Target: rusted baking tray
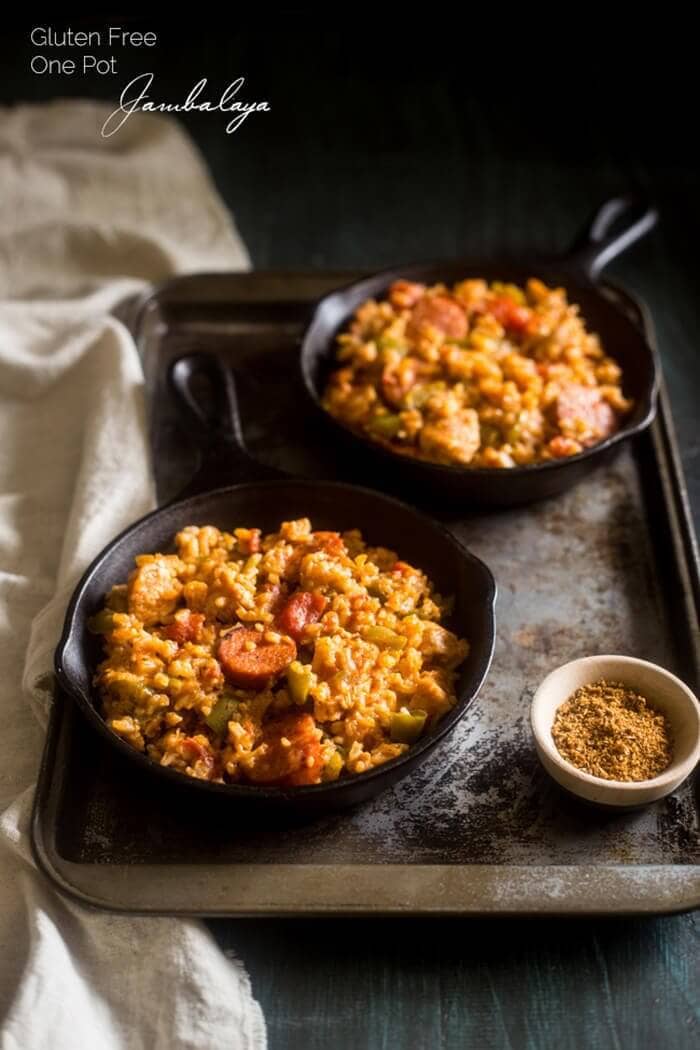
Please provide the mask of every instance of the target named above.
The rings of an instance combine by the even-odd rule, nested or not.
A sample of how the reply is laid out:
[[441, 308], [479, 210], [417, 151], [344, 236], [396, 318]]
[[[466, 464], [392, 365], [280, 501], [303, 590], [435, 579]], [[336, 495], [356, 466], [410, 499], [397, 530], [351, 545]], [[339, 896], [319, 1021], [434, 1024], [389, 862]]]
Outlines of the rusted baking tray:
[[[66, 892], [92, 905], [131, 912], [207, 915], [519, 915], [665, 913], [700, 904], [700, 844], [696, 781], [646, 810], [616, 816], [587, 808], [560, 792], [539, 766], [528, 731], [528, 706], [533, 691], [549, 670], [569, 659], [602, 652], [629, 653], [661, 663], [695, 686], [698, 676], [698, 565], [667, 403], [662, 391], [660, 414], [653, 428], [565, 496], [529, 508], [463, 516], [439, 512], [450, 528], [490, 566], [499, 584], [497, 649], [491, 672], [476, 704], [431, 761], [365, 807], [306, 823], [250, 824], [232, 804], [213, 805], [211, 799], [162, 786], [105, 747], [66, 698], [57, 695], [36, 798], [33, 826], [34, 853], [43, 871]], [[237, 369], [247, 442], [258, 459], [310, 477], [356, 476], [352, 462], [340, 461], [309, 419], [296, 375], [297, 342], [312, 300], [354, 275], [277, 274], [186, 276], [155, 292], [134, 316], [134, 332], [144, 359], [149, 390], [154, 463], [161, 502], [173, 496], [194, 465], [163, 378], [168, 364], [178, 354], [204, 349], [219, 353]], [[627, 296], [610, 290], [620, 305], [653, 335], [648, 317]], [[361, 479], [381, 487], [382, 478]]]

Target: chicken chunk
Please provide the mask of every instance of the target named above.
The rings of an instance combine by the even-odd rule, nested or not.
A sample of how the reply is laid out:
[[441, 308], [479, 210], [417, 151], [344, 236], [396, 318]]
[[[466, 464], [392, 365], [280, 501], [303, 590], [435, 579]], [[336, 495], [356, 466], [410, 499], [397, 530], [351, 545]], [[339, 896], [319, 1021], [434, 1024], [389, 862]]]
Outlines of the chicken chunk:
[[146, 626], [157, 624], [173, 613], [182, 591], [182, 584], [178, 578], [178, 573], [182, 568], [182, 563], [179, 558], [173, 555], [138, 558], [139, 564], [128, 580], [128, 612], [135, 616]]
[[481, 440], [478, 415], [474, 409], [463, 409], [455, 414], [425, 425], [420, 432], [419, 447], [432, 458], [448, 463], [469, 463], [479, 448]]
[[253, 754], [253, 759], [247, 772], [248, 779], [255, 783], [282, 786], [298, 786], [320, 782], [323, 765], [320, 740], [321, 734], [310, 713], [290, 713], [268, 722], [264, 729], [262, 745]]
[[421, 646], [421, 651], [436, 664], [449, 669], [454, 669], [464, 660], [468, 653], [468, 644], [457, 637], [450, 631], [436, 623], [426, 621], [424, 625]]

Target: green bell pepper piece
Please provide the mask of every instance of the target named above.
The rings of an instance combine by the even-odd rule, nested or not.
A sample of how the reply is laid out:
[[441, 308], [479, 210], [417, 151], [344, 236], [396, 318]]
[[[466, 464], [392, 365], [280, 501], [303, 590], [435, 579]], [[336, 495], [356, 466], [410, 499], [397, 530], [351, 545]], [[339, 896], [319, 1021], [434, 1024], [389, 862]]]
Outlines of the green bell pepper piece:
[[210, 729], [218, 736], [223, 736], [226, 731], [228, 723], [237, 709], [239, 702], [236, 698], [229, 695], [223, 694], [218, 700], [205, 720]]
[[382, 648], [386, 648], [400, 650], [404, 649], [407, 643], [406, 637], [398, 634], [394, 631], [388, 628], [381, 626], [372, 626], [367, 628], [363, 632], [363, 636], [366, 640], [375, 644]]
[[367, 423], [367, 429], [376, 436], [388, 439], [395, 437], [400, 430], [402, 425], [402, 421], [399, 415], [388, 413], [389, 414], [379, 415], [374, 417]]
[[87, 621], [87, 626], [89, 631], [94, 634], [104, 634], [108, 633], [112, 630], [114, 625], [113, 620], [113, 614], [112, 610], [107, 609], [103, 609]]
[[344, 767], [344, 760], [341, 754], [336, 750], [331, 756], [325, 766], [323, 777], [324, 780], [330, 781], [338, 779]]
[[391, 717], [390, 734], [392, 742], [411, 744], [415, 742], [422, 734], [428, 714], [420, 709], [412, 712], [404, 711], [395, 712]]

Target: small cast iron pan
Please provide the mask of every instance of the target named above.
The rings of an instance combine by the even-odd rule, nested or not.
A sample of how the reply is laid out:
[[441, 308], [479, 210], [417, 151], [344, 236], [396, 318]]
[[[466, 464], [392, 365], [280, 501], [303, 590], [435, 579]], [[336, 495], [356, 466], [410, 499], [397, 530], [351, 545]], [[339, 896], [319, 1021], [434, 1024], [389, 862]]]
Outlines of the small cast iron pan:
[[[91, 564], [72, 596], [54, 663], [59, 684], [72, 696], [95, 729], [126, 758], [176, 786], [266, 808], [283, 806], [290, 812], [321, 811], [359, 803], [398, 781], [424, 760], [461, 719], [478, 694], [491, 662], [495, 638], [495, 583], [489, 569], [439, 525], [403, 503], [370, 490], [341, 483], [290, 479], [253, 461], [243, 446], [233, 378], [215, 357], [206, 355], [194, 355], [175, 361], [169, 377], [201, 449], [200, 468], [180, 498], [136, 522], [119, 535]], [[102, 653], [101, 639], [91, 636], [85, 623], [101, 606], [112, 585], [126, 581], [138, 553], [172, 550], [175, 533], [188, 524], [211, 524], [227, 529], [241, 525], [257, 526], [265, 532], [276, 530], [281, 521], [308, 515], [315, 528], [335, 530], [359, 528], [368, 542], [397, 549], [402, 557], [424, 569], [442, 594], [455, 596], [455, 610], [447, 623], [470, 641], [471, 650], [458, 675], [456, 706], [425, 739], [420, 740], [406, 754], [367, 773], [324, 784], [286, 789], [232, 784], [215, 784], [186, 777], [149, 760], [112, 733], [101, 719], [92, 680]], [[203, 400], [202, 382], [208, 399]]]
[[[658, 368], [654, 352], [631, 321], [605, 297], [596, 281], [603, 268], [653, 227], [658, 214], [649, 206], [632, 198], [615, 198], [603, 204], [567, 256], [557, 260], [517, 259], [463, 259], [445, 262], [402, 266], [373, 275], [321, 298], [303, 338], [300, 358], [303, 386], [336, 440], [342, 440], [348, 453], [356, 456], [387, 480], [387, 484], [418, 503], [424, 495], [446, 497], [463, 505], [502, 506], [526, 504], [564, 491], [618, 449], [622, 442], [645, 429], [654, 418], [658, 383]], [[338, 421], [321, 406], [327, 379], [335, 367], [336, 335], [346, 327], [357, 307], [368, 298], [383, 299], [393, 281], [403, 278], [431, 285], [441, 281], [449, 284], [470, 276], [521, 284], [534, 275], [550, 285], [566, 287], [570, 302], [578, 303], [589, 330], [597, 332], [607, 353], [622, 366], [624, 392], [635, 400], [633, 412], [614, 435], [573, 457], [509, 469], [476, 469], [432, 463], [396, 453]]]

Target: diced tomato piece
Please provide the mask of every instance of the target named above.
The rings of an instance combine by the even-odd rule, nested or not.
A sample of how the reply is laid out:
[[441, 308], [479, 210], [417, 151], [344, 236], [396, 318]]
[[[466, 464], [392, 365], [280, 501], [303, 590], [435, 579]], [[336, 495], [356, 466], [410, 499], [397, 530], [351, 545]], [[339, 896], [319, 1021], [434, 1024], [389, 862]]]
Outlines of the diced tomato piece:
[[346, 549], [345, 544], [339, 532], [318, 530], [312, 533], [313, 537], [314, 545], [319, 549], [323, 550], [331, 556], [337, 556], [346, 553]]
[[189, 610], [183, 610], [174, 621], [163, 630], [164, 636], [180, 645], [197, 640], [205, 620], [204, 614], [193, 612]]
[[415, 571], [411, 565], [403, 561], [399, 560], [395, 562], [391, 572], [402, 574], [411, 574]]
[[517, 303], [508, 296], [499, 296], [489, 304], [488, 309], [505, 328], [517, 334], [524, 334], [533, 316], [532, 309]]
[[327, 602], [326, 598], [318, 592], [307, 592], [299, 591], [291, 596], [278, 615], [277, 622], [281, 630], [292, 637], [297, 642], [301, 641], [305, 628], [310, 624], [318, 621], [326, 608]]

